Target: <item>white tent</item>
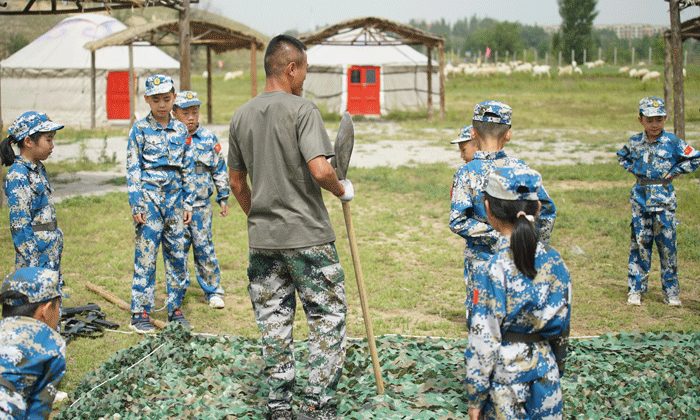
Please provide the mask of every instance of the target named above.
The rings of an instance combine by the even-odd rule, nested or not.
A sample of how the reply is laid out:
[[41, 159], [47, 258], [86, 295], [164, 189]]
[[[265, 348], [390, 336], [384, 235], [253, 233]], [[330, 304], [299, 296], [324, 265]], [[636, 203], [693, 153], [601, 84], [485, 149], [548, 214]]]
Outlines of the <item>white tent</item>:
[[[428, 99], [428, 83], [427, 79], [428, 57], [409, 46], [399, 42], [389, 45], [376, 45], [375, 39], [389, 40], [393, 39], [383, 34], [369, 34], [360, 28], [347, 31], [330, 37], [321, 44], [315, 45], [307, 51], [308, 70], [304, 88], [304, 95], [319, 105], [326, 107], [328, 111], [343, 114], [348, 108], [348, 93], [354, 83], [350, 73], [353, 69], [370, 68], [378, 68], [379, 96], [379, 108], [382, 115], [393, 110], [403, 110], [418, 111], [427, 107]], [[433, 103], [439, 103], [439, 77], [438, 66], [433, 63], [432, 88]], [[354, 45], [342, 45], [333, 43], [352, 41]], [[365, 83], [363, 78], [360, 83]]]
[[[91, 52], [83, 48], [84, 44], [125, 29], [125, 25], [112, 17], [96, 14], [81, 14], [64, 20], [25, 47], [1, 62], [2, 70], [1, 90], [2, 96], [2, 118], [5, 124], [9, 124], [25, 111], [32, 110], [45, 112], [54, 120], [67, 126], [91, 127]], [[95, 53], [96, 80], [96, 125], [105, 125], [108, 121], [108, 107], [111, 119], [118, 120], [123, 113], [113, 111], [118, 98], [128, 109], [128, 74], [129, 64], [128, 46], [102, 48]], [[158, 73], [168, 74], [174, 78], [177, 86], [179, 81], [179, 62], [154, 46], [145, 45], [133, 47], [134, 74], [138, 79], [136, 97], [136, 116], [143, 117], [150, 111], [142, 96], [144, 80], [148, 75]]]

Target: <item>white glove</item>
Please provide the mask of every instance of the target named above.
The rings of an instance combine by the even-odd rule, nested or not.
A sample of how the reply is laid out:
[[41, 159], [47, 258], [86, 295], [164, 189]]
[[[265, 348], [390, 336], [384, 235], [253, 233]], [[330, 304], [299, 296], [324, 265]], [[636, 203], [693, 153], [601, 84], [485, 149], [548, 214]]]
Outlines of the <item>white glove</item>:
[[354, 197], [354, 189], [352, 183], [347, 179], [343, 179], [338, 181], [343, 185], [345, 189], [345, 193], [341, 196], [337, 197], [343, 202], [350, 202]]

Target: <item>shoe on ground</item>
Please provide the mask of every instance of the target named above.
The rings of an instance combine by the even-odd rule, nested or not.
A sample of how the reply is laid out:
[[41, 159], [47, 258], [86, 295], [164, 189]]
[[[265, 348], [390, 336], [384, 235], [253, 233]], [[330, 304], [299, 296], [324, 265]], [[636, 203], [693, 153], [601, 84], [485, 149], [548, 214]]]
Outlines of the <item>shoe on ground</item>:
[[138, 333], [153, 333], [156, 331], [154, 326], [150, 322], [148, 313], [144, 310], [143, 312], [139, 313], [132, 314], [131, 321], [129, 327], [133, 330]]
[[292, 409], [279, 409], [268, 413], [267, 416], [267, 420], [294, 420], [295, 418], [294, 413]]
[[306, 406], [301, 406], [297, 416], [297, 420], [338, 420], [336, 407], [325, 407], [320, 409], [316, 409], [312, 407]]
[[216, 309], [220, 309], [225, 307], [225, 303], [223, 299], [219, 296], [215, 295], [209, 299], [209, 306], [212, 308]]
[[637, 292], [633, 292], [628, 295], [627, 305], [636, 306], [641, 306], [641, 294]]
[[682, 303], [680, 299], [676, 296], [666, 296], [664, 300], [669, 306], [676, 307], [681, 307]]
[[187, 327], [191, 327], [191, 325], [189, 321], [185, 318], [180, 309], [176, 309], [168, 314], [168, 322], [176, 322], [182, 324], [182, 325]]

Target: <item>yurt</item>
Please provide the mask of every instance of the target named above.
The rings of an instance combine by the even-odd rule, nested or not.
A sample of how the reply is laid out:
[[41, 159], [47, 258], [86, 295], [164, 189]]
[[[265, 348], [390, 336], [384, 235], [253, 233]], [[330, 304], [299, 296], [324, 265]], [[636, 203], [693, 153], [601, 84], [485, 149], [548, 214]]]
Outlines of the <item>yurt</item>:
[[[27, 110], [44, 111], [54, 120], [68, 126], [89, 128], [91, 124], [92, 82], [91, 52], [83, 48], [84, 44], [125, 29], [125, 25], [113, 17], [97, 14], [81, 14], [65, 19], [50, 30], [2, 62], [1, 84], [2, 120], [6, 125]], [[129, 88], [128, 84], [129, 52], [126, 46], [100, 48], [95, 54], [96, 82], [96, 105], [95, 120], [98, 127], [112, 122], [122, 123], [129, 120]], [[168, 74], [175, 79], [176, 90], [179, 83], [179, 62], [153, 45], [139, 45], [133, 47], [133, 59], [136, 79], [135, 110], [137, 118], [147, 115], [149, 109], [143, 98], [144, 80], [148, 75], [157, 73]]]
[[[374, 29], [368, 30], [359, 28], [341, 32], [308, 49], [307, 54], [308, 67], [304, 90], [304, 96], [331, 112], [343, 113], [347, 111], [354, 115], [383, 115], [393, 110], [417, 111], [426, 109], [428, 101], [428, 57], [417, 50], [397, 40], [392, 42], [393, 38]], [[431, 89], [433, 104], [439, 104], [439, 69], [437, 63], [433, 60], [432, 85]], [[381, 45], [377, 43], [376, 39], [382, 39]]]

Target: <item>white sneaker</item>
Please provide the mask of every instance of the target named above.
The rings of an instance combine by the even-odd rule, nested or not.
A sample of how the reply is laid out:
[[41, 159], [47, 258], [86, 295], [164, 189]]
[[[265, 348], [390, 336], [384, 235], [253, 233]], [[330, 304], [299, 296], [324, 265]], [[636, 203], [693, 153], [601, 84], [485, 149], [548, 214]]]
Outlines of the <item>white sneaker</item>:
[[680, 300], [677, 296], [668, 296], [665, 298], [665, 302], [670, 306], [674, 307], [678, 307], [682, 306], [682, 302]]
[[641, 306], [641, 297], [640, 293], [636, 292], [633, 292], [628, 295], [627, 305], [637, 306]]
[[209, 300], [209, 306], [216, 309], [220, 309], [225, 307], [225, 303], [223, 299], [221, 297], [217, 296], [212, 296]]

